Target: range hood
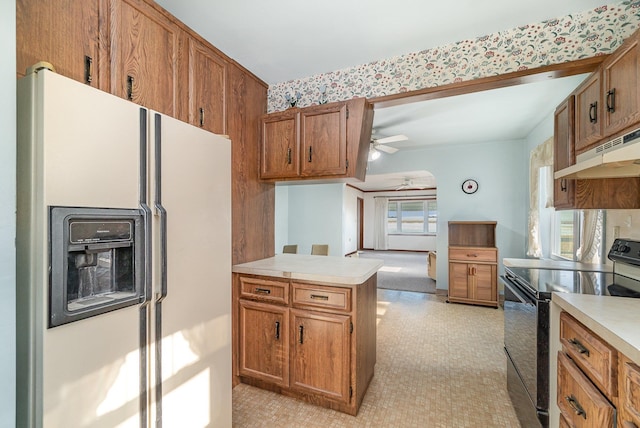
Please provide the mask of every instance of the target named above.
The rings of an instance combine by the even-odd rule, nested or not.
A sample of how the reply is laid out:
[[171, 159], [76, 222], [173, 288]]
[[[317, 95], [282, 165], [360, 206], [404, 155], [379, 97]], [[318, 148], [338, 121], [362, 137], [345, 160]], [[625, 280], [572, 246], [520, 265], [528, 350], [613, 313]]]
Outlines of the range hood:
[[554, 174], [554, 178], [583, 179], [640, 177], [640, 128], [635, 130], [607, 142], [577, 156], [575, 164], [567, 168], [558, 171]]

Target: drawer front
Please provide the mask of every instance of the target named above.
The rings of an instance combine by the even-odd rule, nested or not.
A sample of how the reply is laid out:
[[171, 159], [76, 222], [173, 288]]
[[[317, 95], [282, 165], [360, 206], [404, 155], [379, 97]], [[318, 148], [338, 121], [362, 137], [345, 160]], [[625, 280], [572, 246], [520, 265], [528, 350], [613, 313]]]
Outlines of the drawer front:
[[617, 354], [616, 350], [567, 313], [562, 311], [560, 318], [560, 340], [565, 351], [595, 384], [610, 398], [617, 397]]
[[615, 409], [611, 404], [589, 380], [566, 354], [558, 352], [558, 377], [557, 404], [568, 425], [577, 428], [602, 428], [613, 427], [616, 415]]
[[313, 285], [296, 283], [292, 283], [293, 297], [293, 305], [299, 307], [305, 307], [322, 308], [347, 312], [351, 312], [351, 289], [347, 288], [333, 287], [325, 287], [317, 285]]
[[289, 303], [289, 282], [258, 278], [241, 276], [240, 279], [240, 297], [271, 302], [286, 305]]
[[626, 358], [624, 358], [620, 366], [620, 376], [621, 380], [620, 387], [620, 400], [621, 424], [623, 428], [627, 428], [640, 427], [640, 367]]
[[497, 249], [493, 248], [474, 248], [470, 247], [456, 248], [449, 247], [449, 260], [462, 260], [472, 262], [497, 262]]

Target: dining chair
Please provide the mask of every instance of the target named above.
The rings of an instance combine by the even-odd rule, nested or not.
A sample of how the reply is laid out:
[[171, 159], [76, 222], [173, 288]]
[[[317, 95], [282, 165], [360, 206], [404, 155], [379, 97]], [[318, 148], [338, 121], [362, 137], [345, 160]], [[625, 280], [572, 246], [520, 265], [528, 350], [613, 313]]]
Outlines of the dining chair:
[[329, 246], [326, 244], [313, 244], [312, 247], [311, 251], [311, 255], [322, 255], [327, 256], [329, 251]]
[[283, 254], [297, 254], [297, 245], [284, 245], [283, 250]]

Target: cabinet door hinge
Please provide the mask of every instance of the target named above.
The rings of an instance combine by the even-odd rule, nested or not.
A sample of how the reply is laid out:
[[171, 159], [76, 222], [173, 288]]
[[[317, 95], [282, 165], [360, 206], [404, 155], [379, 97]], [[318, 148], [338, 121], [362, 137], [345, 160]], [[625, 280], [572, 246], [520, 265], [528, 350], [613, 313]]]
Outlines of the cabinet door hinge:
[[349, 110], [347, 107], [346, 112], [346, 119], [349, 119]]
[[350, 331], [351, 335], [353, 332], [354, 326], [353, 328], [353, 324], [354, 323], [350, 322]]

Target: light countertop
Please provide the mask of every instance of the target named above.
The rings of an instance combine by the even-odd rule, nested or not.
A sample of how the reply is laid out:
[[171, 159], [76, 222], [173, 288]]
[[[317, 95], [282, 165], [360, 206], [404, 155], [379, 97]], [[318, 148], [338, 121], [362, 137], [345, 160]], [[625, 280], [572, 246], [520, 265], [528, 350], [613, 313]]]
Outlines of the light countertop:
[[379, 270], [383, 264], [382, 260], [360, 258], [290, 254], [280, 254], [273, 257], [232, 266], [232, 272], [302, 280], [334, 284], [355, 285], [363, 283]]
[[590, 264], [570, 261], [543, 259], [529, 259], [507, 258], [503, 258], [503, 266], [508, 267], [537, 268], [546, 269], [569, 270], [594, 271], [599, 272], [612, 272], [614, 267], [604, 264]]
[[620, 297], [557, 293], [552, 293], [552, 301], [570, 314], [607, 342], [638, 364], [640, 364], [640, 299]]

